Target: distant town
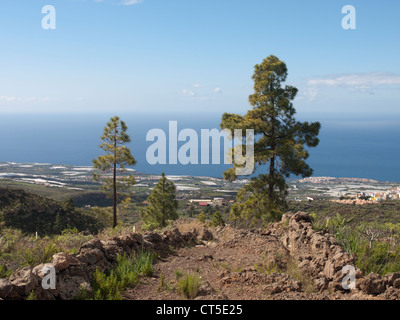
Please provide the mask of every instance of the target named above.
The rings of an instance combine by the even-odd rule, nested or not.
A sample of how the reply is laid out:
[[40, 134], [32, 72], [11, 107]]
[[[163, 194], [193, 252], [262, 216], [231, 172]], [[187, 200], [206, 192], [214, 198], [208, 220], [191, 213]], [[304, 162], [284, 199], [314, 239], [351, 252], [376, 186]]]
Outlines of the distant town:
[[[99, 192], [98, 184], [93, 181], [92, 174], [94, 170], [91, 166], [75, 166], [58, 164], [38, 163], [23, 163], [7, 162], [0, 164], [0, 180], [3, 185], [24, 188], [45, 195], [57, 197], [63, 197], [67, 196], [76, 197], [83, 193]], [[297, 201], [309, 201], [328, 200], [348, 204], [376, 204], [382, 201], [400, 199], [400, 183], [361, 178], [352, 178], [346, 177], [340, 178], [323, 176], [288, 180], [289, 190], [288, 200]], [[228, 207], [235, 202], [236, 194], [241, 187], [250, 180], [246, 179], [239, 179], [233, 182], [226, 181], [220, 178], [201, 176], [175, 175], [167, 175], [168, 179], [174, 181], [177, 191], [177, 199], [187, 208], [192, 207], [200, 209], [205, 208]], [[148, 174], [139, 172], [133, 169], [128, 169], [128, 174], [133, 174], [136, 181], [134, 189], [135, 194], [147, 197], [161, 176], [157, 174]], [[145, 200], [142, 205], [146, 205]]]

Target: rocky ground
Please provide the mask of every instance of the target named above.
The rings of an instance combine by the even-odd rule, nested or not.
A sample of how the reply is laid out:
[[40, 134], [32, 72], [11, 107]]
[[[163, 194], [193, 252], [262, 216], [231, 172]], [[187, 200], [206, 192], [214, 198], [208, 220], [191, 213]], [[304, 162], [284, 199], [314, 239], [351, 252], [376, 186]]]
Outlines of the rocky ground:
[[354, 264], [354, 258], [346, 254], [335, 239], [328, 234], [315, 232], [311, 227], [311, 217], [305, 213], [289, 214], [285, 215], [280, 223], [271, 224], [267, 229], [237, 230], [229, 226], [216, 228], [210, 237], [205, 237], [201, 244], [179, 248], [156, 264], [154, 277], [144, 279], [137, 287], [127, 290], [124, 295], [124, 299], [150, 299], [164, 300], [185, 298], [174, 287], [178, 281], [176, 272], [198, 274], [201, 278], [201, 286], [196, 299], [246, 300], [250, 299], [263, 300], [320, 300], [343, 299], [347, 300], [384, 299], [395, 299], [399, 297], [400, 274], [394, 274], [384, 277], [374, 274], [364, 277], [360, 271], [356, 269], [356, 288], [352, 290], [343, 290], [342, 280], [345, 275], [341, 271], [344, 266]]
[[326, 232], [317, 232], [313, 230], [310, 216], [303, 212], [285, 214], [281, 222], [272, 224], [266, 229], [239, 230], [229, 226], [207, 229], [196, 221], [179, 222], [170, 230], [163, 233], [132, 234], [115, 237], [106, 241], [92, 240], [82, 246], [78, 254], [73, 256], [62, 253], [55, 255], [50, 265], [57, 270], [57, 290], [43, 290], [40, 285], [42, 277], [43, 264], [34, 268], [25, 267], [6, 279], [0, 279], [0, 299], [24, 299], [33, 290], [39, 299], [73, 299], [82, 287], [90, 292], [90, 284], [91, 276], [96, 268], [103, 270], [110, 269], [118, 254], [134, 251], [144, 247], [157, 252], [159, 256], [152, 277], [143, 277], [136, 287], [130, 288], [123, 293], [123, 300], [156, 300], [186, 299], [176, 288], [178, 279], [187, 273], [198, 275], [201, 279], [199, 291], [194, 299], [246, 300], [250, 299], [265, 300], [314, 300], [337, 299], [345, 300], [388, 299], [400, 299], [400, 274], [394, 273], [383, 277], [375, 274], [363, 275], [361, 271], [356, 269], [355, 289], [345, 290], [342, 285], [342, 280], [346, 275], [342, 273], [343, 266], [353, 266], [356, 258], [346, 254], [336, 239]]

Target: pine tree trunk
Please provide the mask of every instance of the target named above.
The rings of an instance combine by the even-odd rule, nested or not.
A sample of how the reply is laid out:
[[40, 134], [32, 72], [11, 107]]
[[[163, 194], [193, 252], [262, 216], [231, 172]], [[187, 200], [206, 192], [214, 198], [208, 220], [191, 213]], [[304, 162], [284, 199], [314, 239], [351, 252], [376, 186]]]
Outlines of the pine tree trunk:
[[273, 198], [273, 194], [275, 186], [274, 176], [275, 174], [275, 155], [273, 155], [270, 161], [269, 173], [270, 179], [271, 179], [269, 183], [268, 194], [269, 199], [272, 200]]
[[114, 229], [117, 225], [117, 193], [116, 176], [117, 172], [116, 167], [116, 138], [114, 135], [114, 159], [113, 178], [113, 227]]
[[268, 196], [270, 200], [273, 200], [273, 194], [275, 186], [275, 150], [276, 146], [275, 141], [275, 117], [272, 116], [271, 119], [272, 127], [271, 134], [273, 141], [272, 139], [271, 146], [271, 150], [273, 154], [270, 160], [269, 171], [269, 175], [270, 179], [268, 189]]

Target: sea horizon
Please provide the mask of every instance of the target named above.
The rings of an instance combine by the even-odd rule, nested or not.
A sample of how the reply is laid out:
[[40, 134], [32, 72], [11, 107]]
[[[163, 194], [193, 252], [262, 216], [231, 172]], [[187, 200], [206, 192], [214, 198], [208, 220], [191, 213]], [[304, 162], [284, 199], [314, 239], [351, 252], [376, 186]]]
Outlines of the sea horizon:
[[[400, 170], [398, 170], [398, 161], [400, 154], [398, 139], [400, 135], [400, 116], [387, 114], [382, 115], [370, 114], [313, 113], [297, 113], [298, 121], [320, 121], [322, 126], [319, 138], [321, 143], [315, 148], [309, 149], [310, 156], [307, 162], [314, 170], [313, 177], [360, 178], [395, 182], [400, 181]], [[0, 140], [0, 162], [33, 163], [45, 163], [84, 166], [92, 166], [92, 160], [102, 153], [99, 146], [104, 126], [110, 117], [110, 113], [86, 114], [67, 113], [39, 114], [1, 114], [0, 119], [0, 136], [7, 138]], [[179, 131], [185, 128], [192, 128], [200, 135], [200, 129], [218, 129], [222, 114], [216, 111], [215, 113], [184, 113], [174, 112], [154, 114], [144, 113], [120, 113], [121, 120], [126, 121], [132, 142], [128, 145], [137, 161], [137, 165], [131, 168], [141, 172], [151, 174], [185, 175], [196, 176], [222, 177], [222, 173], [231, 165], [221, 164], [216, 165], [192, 164], [185, 165], [179, 164], [151, 165], [146, 162], [146, 149], [154, 142], [146, 141], [146, 135], [149, 130], [160, 127], [168, 134], [168, 121], [177, 121]], [[262, 173], [262, 166], [255, 173]], [[180, 141], [177, 148], [185, 143]], [[223, 154], [221, 149], [221, 159], [223, 159]]]

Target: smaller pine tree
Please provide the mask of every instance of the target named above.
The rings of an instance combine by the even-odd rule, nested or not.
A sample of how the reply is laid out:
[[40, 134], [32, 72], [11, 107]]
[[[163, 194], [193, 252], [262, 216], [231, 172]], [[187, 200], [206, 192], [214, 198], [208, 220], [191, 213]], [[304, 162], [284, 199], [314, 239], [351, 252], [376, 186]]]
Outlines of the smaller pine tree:
[[162, 177], [154, 188], [152, 192], [148, 198], [147, 197], [148, 206], [140, 212], [142, 218], [144, 222], [143, 228], [149, 230], [165, 227], [168, 220], [176, 220], [178, 217], [177, 209], [178, 207], [178, 203], [176, 199], [176, 187], [172, 181], [167, 180], [164, 173], [162, 173]]
[[225, 224], [221, 214], [220, 211], [215, 211], [217, 212], [214, 212], [211, 222], [211, 225], [216, 227], [219, 226], [224, 226]]
[[203, 211], [198, 215], [198, 220], [201, 222], [205, 223], [206, 219], [206, 217]]

